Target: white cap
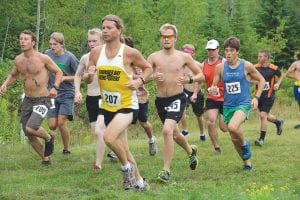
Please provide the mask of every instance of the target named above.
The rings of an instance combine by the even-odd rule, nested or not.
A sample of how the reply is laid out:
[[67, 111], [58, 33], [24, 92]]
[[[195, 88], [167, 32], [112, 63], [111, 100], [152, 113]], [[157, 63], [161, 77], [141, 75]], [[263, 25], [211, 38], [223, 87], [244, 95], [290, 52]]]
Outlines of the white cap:
[[217, 40], [211, 39], [213, 40], [210, 40], [208, 41], [205, 49], [217, 49], [219, 46], [219, 44]]

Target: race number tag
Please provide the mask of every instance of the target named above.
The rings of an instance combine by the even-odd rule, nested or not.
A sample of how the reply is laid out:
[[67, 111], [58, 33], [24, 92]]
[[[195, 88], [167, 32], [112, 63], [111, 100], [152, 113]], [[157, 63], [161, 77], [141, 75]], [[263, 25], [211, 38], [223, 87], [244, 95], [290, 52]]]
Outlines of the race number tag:
[[180, 110], [180, 106], [181, 102], [179, 99], [174, 101], [167, 107], [165, 107], [165, 110], [168, 112], [179, 112]]
[[270, 85], [269, 82], [265, 82], [264, 89], [262, 90], [266, 91], [264, 90], [269, 90], [270, 89]]
[[103, 99], [108, 105], [113, 106], [120, 106], [121, 102], [121, 97], [120, 93], [116, 92], [113, 92], [103, 91]]
[[215, 94], [213, 94], [213, 96], [220, 97], [220, 91], [218, 87]]
[[37, 106], [33, 106], [33, 112], [39, 114], [43, 119], [45, 117], [48, 111], [48, 108], [44, 105], [35, 105]]
[[300, 87], [298, 87], [298, 93], [300, 93]]
[[241, 91], [240, 82], [234, 82], [230, 83], [226, 83], [226, 90], [228, 94], [236, 94], [241, 93]]
[[99, 99], [98, 105], [101, 110], [102, 103], [102, 99]]

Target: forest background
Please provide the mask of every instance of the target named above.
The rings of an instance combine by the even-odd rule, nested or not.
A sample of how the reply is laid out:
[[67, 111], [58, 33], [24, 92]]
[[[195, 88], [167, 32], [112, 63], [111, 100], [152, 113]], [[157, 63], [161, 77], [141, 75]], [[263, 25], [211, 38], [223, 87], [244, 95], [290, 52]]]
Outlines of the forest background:
[[[92, 28], [101, 26], [101, 19], [106, 15], [111, 13], [119, 16], [123, 19], [125, 26], [124, 34], [134, 38], [135, 46], [146, 58], [151, 53], [161, 48], [159, 42], [159, 27], [163, 24], [168, 22], [176, 25], [179, 32], [176, 48], [180, 49], [183, 44], [188, 43], [194, 44], [196, 48], [196, 60], [202, 61], [206, 58], [205, 45], [209, 39], [217, 39], [220, 43], [221, 55], [223, 55], [223, 41], [230, 36], [234, 36], [240, 39], [241, 43], [240, 57], [256, 64], [258, 50], [267, 48], [271, 53], [271, 61], [285, 71], [294, 60], [294, 53], [300, 49], [300, 0], [250, 0], [244, 1], [222, 0], [208, 0], [202, 1], [184, 0], [83, 0], [79, 1], [69, 0], [0, 0], [0, 13], [0, 36], [1, 55], [0, 62], [0, 84], [4, 81], [11, 69], [12, 61], [17, 54], [21, 53], [18, 42], [19, 33], [25, 29], [31, 30], [37, 34], [38, 38], [37, 50], [44, 52], [48, 47], [49, 35], [55, 31], [63, 33], [65, 37], [66, 49], [72, 52], [79, 58], [88, 51], [87, 40], [87, 31]], [[21, 81], [17, 81], [0, 100], [0, 141], [12, 141], [19, 129], [17, 111], [22, 91]], [[284, 80], [277, 94], [281, 102], [289, 105], [293, 102], [291, 85], [293, 80]], [[83, 122], [88, 122], [85, 107], [80, 106], [76, 113]], [[151, 94], [155, 94], [155, 85], [151, 83], [146, 85]], [[150, 115], [155, 116], [154, 105], [150, 104]], [[150, 102], [153, 102], [154, 95], [150, 95]]]

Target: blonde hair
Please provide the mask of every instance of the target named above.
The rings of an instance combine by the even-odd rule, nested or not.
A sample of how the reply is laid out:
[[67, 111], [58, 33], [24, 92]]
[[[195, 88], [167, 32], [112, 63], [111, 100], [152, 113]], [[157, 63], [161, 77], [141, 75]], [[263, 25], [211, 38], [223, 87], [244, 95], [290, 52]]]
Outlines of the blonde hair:
[[195, 49], [194, 45], [190, 44], [185, 44], [182, 46], [182, 50], [183, 49], [187, 48], [192, 50], [195, 51]]
[[172, 24], [168, 23], [164, 24], [160, 27], [159, 31], [160, 29], [160, 35], [162, 31], [165, 30], [169, 29], [173, 30], [174, 33], [176, 38], [177, 38], [177, 31], [178, 33], [176, 26]]
[[100, 41], [104, 42], [103, 41], [102, 36], [102, 30], [98, 28], [94, 28], [89, 30], [88, 31], [88, 35], [97, 35], [99, 37]]
[[111, 14], [109, 14], [102, 18], [102, 23], [106, 20], [115, 22], [116, 28], [120, 30], [121, 30], [121, 34], [123, 33], [124, 29], [124, 24], [122, 20], [119, 16]]
[[62, 33], [58, 32], [54, 32], [50, 35], [50, 39], [53, 39], [57, 42], [63, 46], [65, 45], [64, 37]]

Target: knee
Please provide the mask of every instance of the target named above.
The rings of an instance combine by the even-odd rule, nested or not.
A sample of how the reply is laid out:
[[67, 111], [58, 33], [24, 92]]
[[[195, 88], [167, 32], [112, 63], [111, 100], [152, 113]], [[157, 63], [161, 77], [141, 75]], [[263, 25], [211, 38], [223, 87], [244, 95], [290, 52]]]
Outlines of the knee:
[[27, 135], [33, 135], [33, 134], [35, 130], [34, 129], [27, 126], [25, 128], [25, 133], [26, 131]]
[[112, 145], [114, 141], [112, 140], [114, 139], [110, 137], [109, 134], [105, 133], [103, 136], [103, 139], [106, 145], [111, 146]]
[[162, 131], [163, 135], [166, 136], [172, 136], [173, 132], [168, 128], [164, 127]]
[[210, 126], [210, 127], [215, 125], [215, 121], [213, 120], [208, 119], [207, 121], [207, 125]]
[[238, 128], [238, 127], [235, 126], [231, 124], [228, 124], [228, 131], [231, 132], [236, 132]]

